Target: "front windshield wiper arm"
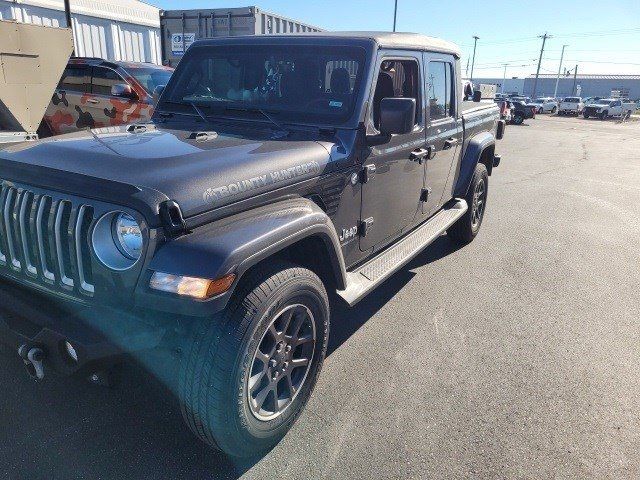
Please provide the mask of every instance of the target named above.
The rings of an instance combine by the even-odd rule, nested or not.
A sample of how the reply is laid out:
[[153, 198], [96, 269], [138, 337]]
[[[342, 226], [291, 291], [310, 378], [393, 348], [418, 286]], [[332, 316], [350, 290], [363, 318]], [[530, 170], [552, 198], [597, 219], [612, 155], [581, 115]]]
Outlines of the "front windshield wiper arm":
[[269, 114], [264, 110], [260, 108], [239, 107], [231, 106], [224, 106], [224, 110], [236, 111], [251, 112], [257, 112], [264, 116], [264, 117], [281, 131], [287, 136], [289, 135], [290, 131], [286, 127], [276, 120]]
[[189, 102], [189, 104], [198, 115], [204, 122], [209, 124], [213, 122], [208, 118], [203, 112], [195, 103], [191, 102]]

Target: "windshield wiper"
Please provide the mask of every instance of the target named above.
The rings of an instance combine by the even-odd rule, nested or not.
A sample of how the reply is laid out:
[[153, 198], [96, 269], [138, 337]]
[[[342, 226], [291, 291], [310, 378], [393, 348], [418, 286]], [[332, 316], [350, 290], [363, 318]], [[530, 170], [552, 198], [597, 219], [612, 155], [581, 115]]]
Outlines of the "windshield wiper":
[[203, 112], [195, 103], [191, 102], [189, 102], [189, 104], [202, 120], [206, 123], [212, 123], [211, 119], [208, 118]]
[[264, 116], [267, 120], [283, 132], [284, 136], [288, 136], [290, 132], [289, 130], [264, 110], [260, 108], [239, 107], [233, 106], [224, 106], [223, 109], [232, 111], [255, 112], [259, 113]]

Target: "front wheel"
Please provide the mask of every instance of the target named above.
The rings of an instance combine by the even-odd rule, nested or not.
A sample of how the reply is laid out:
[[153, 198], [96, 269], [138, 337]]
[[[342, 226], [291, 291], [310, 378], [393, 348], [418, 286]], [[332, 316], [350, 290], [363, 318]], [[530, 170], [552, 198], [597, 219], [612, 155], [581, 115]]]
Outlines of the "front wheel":
[[257, 267], [242, 281], [225, 311], [218, 317], [205, 320], [196, 328], [188, 342], [179, 381], [183, 415], [192, 431], [205, 442], [234, 457], [250, 457], [262, 455], [278, 443], [291, 427], [303, 409], [315, 385], [326, 353], [329, 331], [329, 302], [325, 288], [319, 277], [310, 270], [286, 262], [274, 261]]
[[524, 116], [521, 114], [515, 114], [513, 118], [513, 124], [517, 125], [521, 125], [524, 121]]
[[588, 119], [590, 115], [586, 112], [583, 112], [583, 117], [586, 119]]
[[552, 106], [551, 113], [551, 114], [555, 114], [557, 110], [558, 109], [554, 106], [553, 108]]
[[599, 117], [601, 121], [602, 120], [606, 120], [608, 116], [608, 112], [607, 111], [603, 111], [605, 112], [600, 113]]
[[470, 243], [478, 233], [480, 229], [485, 211], [488, 194], [488, 174], [486, 166], [482, 163], [478, 163], [473, 174], [471, 183], [465, 198], [468, 206], [467, 212], [454, 223], [447, 231], [448, 236], [457, 243], [462, 244]]

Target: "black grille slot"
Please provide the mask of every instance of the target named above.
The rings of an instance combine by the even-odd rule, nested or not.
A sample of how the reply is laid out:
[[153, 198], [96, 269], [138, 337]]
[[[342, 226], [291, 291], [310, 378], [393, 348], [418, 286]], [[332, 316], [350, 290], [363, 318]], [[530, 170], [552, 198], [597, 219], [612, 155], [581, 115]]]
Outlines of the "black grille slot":
[[34, 281], [85, 295], [92, 295], [94, 292], [89, 233], [95, 214], [92, 206], [65, 199], [57, 199], [52, 195], [44, 195], [27, 188], [20, 188], [8, 182], [0, 180], [1, 185], [0, 194], [0, 275], [4, 269], [25, 276]]

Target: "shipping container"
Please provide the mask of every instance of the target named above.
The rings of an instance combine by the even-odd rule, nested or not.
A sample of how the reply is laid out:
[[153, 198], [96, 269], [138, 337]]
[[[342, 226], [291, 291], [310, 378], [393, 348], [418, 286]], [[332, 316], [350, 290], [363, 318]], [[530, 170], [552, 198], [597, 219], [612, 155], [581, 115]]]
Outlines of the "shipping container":
[[207, 9], [201, 10], [169, 10], [160, 12], [160, 26], [163, 64], [175, 67], [185, 51], [194, 41], [206, 38], [230, 36], [314, 32], [323, 31], [320, 28], [262, 10], [257, 7]]

